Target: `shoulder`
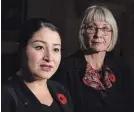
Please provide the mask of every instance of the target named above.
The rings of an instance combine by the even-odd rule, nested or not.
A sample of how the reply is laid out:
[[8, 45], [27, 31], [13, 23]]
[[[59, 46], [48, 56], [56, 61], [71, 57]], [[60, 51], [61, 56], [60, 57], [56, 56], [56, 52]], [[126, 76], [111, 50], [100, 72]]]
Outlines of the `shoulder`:
[[52, 80], [48, 80], [48, 85], [51, 87], [56, 89], [57, 90], [64, 91], [65, 89], [63, 85], [59, 83]]
[[70, 98], [69, 96], [70, 96], [67, 89], [61, 84], [59, 82], [55, 82], [51, 80], [48, 80], [48, 86], [50, 90], [54, 93], [59, 94], [61, 93], [65, 95]]
[[68, 69], [73, 68], [76, 66], [79, 66], [81, 64], [82, 65], [85, 60], [84, 57], [84, 53], [81, 51], [79, 50], [77, 51], [71, 55], [67, 57], [66, 57], [61, 61], [61, 65], [60, 66], [67, 69], [70, 68]]
[[[14, 90], [17, 85], [18, 88], [18, 85], [16, 81], [16, 78], [13, 78], [11, 76], [5, 84], [2, 84], [1, 88], [2, 94], [1, 92], [2, 96], [2, 97], [8, 98], [12, 98], [13, 96], [13, 99], [15, 94], [16, 96], [15, 91], [16, 90]], [[3, 99], [4, 99], [5, 98], [3, 98]]]
[[14, 112], [16, 108], [16, 103], [17, 101], [16, 100], [17, 98], [14, 90], [11, 85], [7, 84], [6, 84], [2, 85], [1, 89], [2, 87], [1, 92], [1, 108], [4, 113], [5, 111], [8, 112], [13, 110]]
[[8, 92], [12, 89], [13, 85], [15, 82], [13, 78], [11, 77], [10, 76], [4, 85], [3, 83], [1, 87], [3, 92]]
[[2, 83], [2, 87], [5, 89], [13, 87], [18, 85], [19, 77], [15, 76], [13, 77], [9, 77], [3, 85]]
[[[7, 82], [7, 83], [2, 85], [2, 97], [5, 97], [2, 99], [10, 98], [13, 100], [17, 101], [19, 98], [18, 93], [18, 89], [22, 89], [20, 87], [20, 82], [18, 77], [10, 77]], [[10, 99], [7, 100], [9, 101]]]
[[63, 59], [62, 60], [58, 69], [54, 76], [53, 75], [52, 79], [61, 83], [65, 85], [64, 86], [68, 87], [67, 86], [66, 84], [69, 84], [70, 79], [74, 79], [76, 77], [74, 76], [79, 76], [78, 73], [79, 75], [79, 71], [83, 71], [85, 69], [86, 65], [86, 61], [84, 57], [84, 53], [81, 51], [79, 50], [77, 51], [73, 54]]
[[131, 71], [126, 61], [124, 61], [126, 60], [121, 57], [119, 58], [118, 59], [111, 56], [106, 57], [106, 58], [105, 62], [106, 60], [105, 65], [106, 65], [111, 69], [118, 79], [118, 81], [120, 81], [124, 82], [128, 80], [130, 81], [132, 77]]
[[125, 66], [125, 63], [122, 58], [121, 60], [121, 57], [117, 58], [112, 54], [111, 53], [107, 53], [105, 57], [104, 65], [107, 65], [108, 67], [119, 71], [121, 69]]
[[4, 97], [6, 93], [6, 95], [9, 94], [11, 89], [12, 89], [10, 85], [8, 84], [4, 84], [1, 86], [1, 90]]
[[65, 58], [65, 60], [74, 60], [83, 58], [84, 54], [83, 51], [79, 50], [76, 51], [76, 52]]
[[13, 87], [9, 84], [4, 84], [3, 86], [2, 84], [1, 91], [2, 100], [8, 101], [13, 100], [14, 96], [14, 91]]
[[71, 80], [75, 80], [75, 78], [77, 78], [82, 70], [82, 73], [84, 69], [85, 71], [86, 63], [84, 56], [84, 53], [82, 51], [78, 51], [73, 54], [67, 57], [62, 60], [60, 65], [57, 71], [51, 79], [59, 82], [65, 86], [67, 89], [69, 84], [70, 84]]

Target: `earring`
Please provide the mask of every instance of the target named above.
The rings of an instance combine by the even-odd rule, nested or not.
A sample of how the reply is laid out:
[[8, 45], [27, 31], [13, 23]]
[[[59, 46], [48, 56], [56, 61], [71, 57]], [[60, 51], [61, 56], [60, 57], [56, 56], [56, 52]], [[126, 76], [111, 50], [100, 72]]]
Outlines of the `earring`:
[[22, 69], [20, 67], [20, 70], [16, 72], [16, 75], [21, 76], [22, 74]]

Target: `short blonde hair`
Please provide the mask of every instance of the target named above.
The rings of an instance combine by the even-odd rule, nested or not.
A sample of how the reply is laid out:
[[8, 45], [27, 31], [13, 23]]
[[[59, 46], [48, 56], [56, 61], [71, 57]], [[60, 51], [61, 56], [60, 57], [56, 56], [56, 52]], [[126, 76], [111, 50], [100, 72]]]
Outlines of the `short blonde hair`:
[[88, 7], [85, 12], [84, 15], [83, 19], [80, 26], [79, 33], [79, 38], [80, 46], [82, 50], [87, 51], [88, 49], [87, 45], [85, 44], [86, 42], [84, 41], [84, 37], [85, 29], [82, 28], [85, 26], [85, 23], [90, 23], [92, 21], [97, 20], [101, 20], [106, 21], [109, 25], [110, 23], [110, 25], [112, 29], [112, 39], [110, 44], [107, 49], [107, 51], [111, 51], [114, 47], [117, 41], [118, 33], [118, 29], [116, 21], [113, 15], [110, 10], [109, 11], [106, 7], [102, 6], [90, 6], [92, 7]]

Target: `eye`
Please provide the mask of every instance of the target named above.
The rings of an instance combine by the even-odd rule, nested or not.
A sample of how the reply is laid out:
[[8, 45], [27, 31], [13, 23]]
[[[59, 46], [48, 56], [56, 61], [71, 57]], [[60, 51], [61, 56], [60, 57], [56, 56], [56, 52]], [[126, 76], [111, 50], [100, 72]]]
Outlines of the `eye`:
[[109, 31], [111, 30], [107, 27], [102, 27], [102, 30], [105, 31]]
[[91, 30], [95, 30], [96, 28], [97, 27], [91, 25], [86, 27]]
[[59, 49], [58, 48], [54, 48], [54, 52], [59, 52]]
[[85, 27], [89, 30], [95, 30], [97, 28], [95, 26], [91, 25]]
[[41, 46], [36, 46], [36, 48], [35, 46], [36, 50], [40, 50], [45, 49]]

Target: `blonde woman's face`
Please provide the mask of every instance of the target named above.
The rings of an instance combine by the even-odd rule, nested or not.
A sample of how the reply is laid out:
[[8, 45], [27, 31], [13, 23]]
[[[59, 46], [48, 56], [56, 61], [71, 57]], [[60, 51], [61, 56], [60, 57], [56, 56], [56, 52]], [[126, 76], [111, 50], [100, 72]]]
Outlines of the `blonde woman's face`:
[[86, 37], [87, 36], [90, 49], [91, 49], [96, 52], [108, 51], [107, 50], [107, 49], [109, 46], [111, 42], [112, 35], [112, 31], [111, 27], [107, 22], [103, 21], [94, 21], [90, 22], [87, 26], [86, 24], [87, 28], [85, 29], [86, 31], [86, 35], [87, 33]]
[[48, 79], [54, 74], [59, 66], [61, 59], [61, 41], [60, 37], [58, 33], [47, 28], [42, 28], [37, 32], [35, 33], [29, 42], [26, 49], [26, 53], [28, 61], [28, 66], [31, 72], [37, 80], [39, 78]]

